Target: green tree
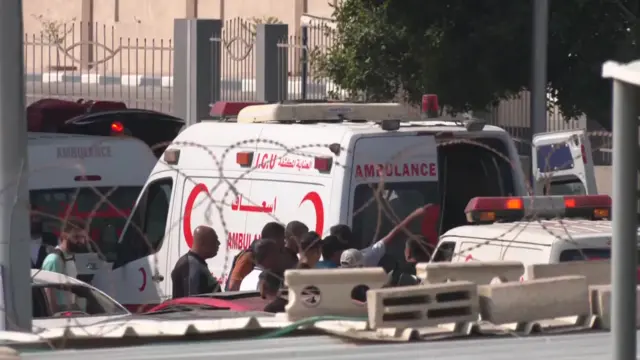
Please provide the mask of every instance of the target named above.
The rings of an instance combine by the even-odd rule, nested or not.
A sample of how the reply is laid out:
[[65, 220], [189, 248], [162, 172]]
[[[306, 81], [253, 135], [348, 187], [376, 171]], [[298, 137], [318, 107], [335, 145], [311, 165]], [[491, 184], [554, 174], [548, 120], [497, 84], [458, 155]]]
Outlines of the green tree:
[[[423, 93], [437, 93], [441, 103], [457, 111], [484, 109], [502, 99], [517, 95], [529, 86], [531, 78], [532, 1], [494, 0], [344, 0], [335, 10], [335, 43], [325, 55], [314, 62], [322, 73], [350, 92], [365, 92], [371, 100], [389, 100], [401, 93], [409, 102], [417, 102]], [[555, 91], [561, 111], [569, 118], [585, 113], [609, 128], [610, 82], [600, 79], [601, 64], [607, 60], [629, 61], [640, 57], [636, 39], [640, 34], [638, 28], [639, 0], [551, 0], [548, 72], [550, 89]]]

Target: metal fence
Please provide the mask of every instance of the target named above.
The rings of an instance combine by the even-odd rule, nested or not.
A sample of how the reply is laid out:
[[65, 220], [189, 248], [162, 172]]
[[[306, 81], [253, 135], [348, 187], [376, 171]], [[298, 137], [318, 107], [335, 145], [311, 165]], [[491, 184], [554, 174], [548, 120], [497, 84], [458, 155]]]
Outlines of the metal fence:
[[[226, 21], [197, 19], [201, 22], [209, 22], [212, 29], [204, 39], [199, 31], [193, 40], [185, 33], [176, 32], [176, 39], [142, 39], [117, 36], [115, 26], [81, 23], [46, 27], [39, 34], [25, 34], [24, 43], [27, 101], [31, 102], [44, 97], [55, 97], [69, 99], [88, 98], [124, 101], [131, 107], [152, 109], [182, 115], [188, 104], [199, 109], [194, 116], [201, 117], [206, 115], [209, 104], [219, 100], [240, 101], [263, 101], [343, 99], [348, 95], [324, 75], [318, 65], [323, 56], [336, 42], [332, 27], [322, 24], [306, 25], [292, 31], [284, 24], [258, 24], [251, 20], [235, 18]], [[519, 150], [526, 155], [531, 145], [518, 139], [530, 139], [530, 109], [528, 93], [523, 92], [519, 98], [504, 101], [489, 111], [479, 115], [490, 123], [507, 129], [519, 144]], [[583, 128], [597, 131], [585, 118], [566, 122], [555, 108], [548, 115], [547, 127], [548, 131]], [[174, 89], [174, 76], [185, 78], [184, 71], [187, 66], [195, 66], [195, 81], [205, 85], [193, 89], [207, 88], [207, 96], [200, 96], [189, 89], [191, 80], [182, 81], [179, 89]], [[610, 153], [596, 152], [596, 162], [610, 164]], [[610, 147], [610, 139], [596, 140], [596, 147]], [[208, 44], [206, 48], [193, 52], [191, 47]], [[190, 104], [190, 97], [195, 97], [198, 104]], [[175, 51], [177, 43], [182, 45], [181, 50]], [[176, 96], [180, 102], [176, 110]]]
[[[123, 101], [132, 107], [147, 108], [171, 112], [172, 91], [173, 45], [171, 39], [145, 39], [118, 37], [113, 26], [96, 24], [76, 23], [71, 25], [51, 26], [36, 34], [24, 34], [24, 50], [27, 98], [28, 103], [43, 97], [55, 97], [68, 99], [87, 98], [94, 98]], [[81, 33], [89, 33], [88, 38], [82, 38]]]

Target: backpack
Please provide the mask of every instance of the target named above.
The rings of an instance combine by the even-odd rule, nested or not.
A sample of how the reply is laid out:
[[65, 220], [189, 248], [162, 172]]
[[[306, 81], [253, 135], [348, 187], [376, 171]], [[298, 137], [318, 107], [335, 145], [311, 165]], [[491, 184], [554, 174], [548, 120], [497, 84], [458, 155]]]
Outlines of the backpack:
[[64, 271], [64, 275], [68, 275], [67, 272], [66, 263], [74, 260], [74, 257], [73, 256], [70, 258], [65, 257], [63, 252], [62, 250], [58, 248], [54, 248], [52, 252], [51, 253], [55, 254], [62, 259]]
[[241, 250], [233, 259], [232, 264], [227, 277], [225, 284], [225, 291], [228, 291], [229, 287], [230, 278], [233, 271], [236, 265], [238, 259], [246, 253], [251, 252], [249, 248], [245, 250]]

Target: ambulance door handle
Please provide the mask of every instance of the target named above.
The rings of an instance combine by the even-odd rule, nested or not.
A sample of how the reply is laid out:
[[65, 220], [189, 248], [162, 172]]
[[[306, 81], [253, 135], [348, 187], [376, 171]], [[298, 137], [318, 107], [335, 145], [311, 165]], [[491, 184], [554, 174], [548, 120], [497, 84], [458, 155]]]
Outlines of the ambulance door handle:
[[161, 274], [157, 274], [152, 276], [152, 280], [155, 282], [162, 282], [164, 280], [164, 276], [160, 275]]

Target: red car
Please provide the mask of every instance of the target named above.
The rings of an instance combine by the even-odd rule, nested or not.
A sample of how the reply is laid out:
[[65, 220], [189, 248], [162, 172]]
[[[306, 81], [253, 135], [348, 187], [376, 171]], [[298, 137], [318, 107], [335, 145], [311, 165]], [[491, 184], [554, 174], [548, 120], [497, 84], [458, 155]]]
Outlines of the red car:
[[262, 311], [269, 301], [261, 298], [259, 292], [255, 291], [238, 291], [236, 292], [228, 292], [208, 294], [168, 300], [150, 309], [146, 314], [157, 312], [174, 311], [179, 311], [185, 308], [193, 309], [194, 308], [205, 310], [227, 310], [241, 312]]

